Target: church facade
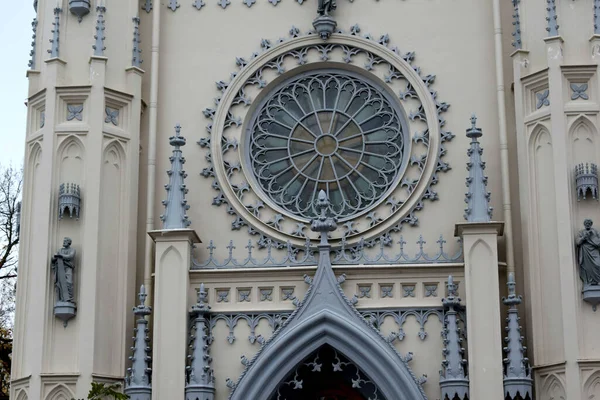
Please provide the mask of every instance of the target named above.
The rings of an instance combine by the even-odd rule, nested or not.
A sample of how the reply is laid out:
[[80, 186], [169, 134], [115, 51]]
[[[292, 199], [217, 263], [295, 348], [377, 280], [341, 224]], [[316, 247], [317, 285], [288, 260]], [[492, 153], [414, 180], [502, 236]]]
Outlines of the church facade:
[[36, 0], [29, 78], [29, 90], [11, 400], [65, 400], [86, 398], [92, 382], [118, 383], [133, 400], [266, 400], [297, 399], [358, 400], [487, 399], [591, 400], [600, 397], [600, 313], [600, 235], [592, 223], [600, 220], [597, 165], [600, 159], [600, 0], [404, 0]]

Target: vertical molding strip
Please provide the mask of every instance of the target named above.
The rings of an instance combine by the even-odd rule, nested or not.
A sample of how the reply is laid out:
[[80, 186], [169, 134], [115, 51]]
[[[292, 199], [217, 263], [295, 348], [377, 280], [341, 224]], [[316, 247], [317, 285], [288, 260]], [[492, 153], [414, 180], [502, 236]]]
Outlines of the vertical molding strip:
[[51, 49], [48, 50], [48, 52], [52, 58], [59, 58], [59, 44], [60, 22], [60, 14], [62, 13], [62, 9], [59, 7], [55, 7], [54, 12], [55, 18], [53, 24], [52, 35], [53, 33], [52, 39], [50, 39], [51, 44]]

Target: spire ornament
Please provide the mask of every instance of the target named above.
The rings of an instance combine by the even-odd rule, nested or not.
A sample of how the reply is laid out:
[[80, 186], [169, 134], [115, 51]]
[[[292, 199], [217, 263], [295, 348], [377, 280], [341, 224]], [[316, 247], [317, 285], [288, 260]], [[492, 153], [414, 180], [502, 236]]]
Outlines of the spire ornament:
[[514, 39], [512, 43], [513, 47], [518, 50], [522, 48], [521, 32], [520, 15], [520, 0], [512, 0], [514, 10], [513, 13], [513, 22], [514, 30], [512, 34]]
[[104, 46], [105, 34], [104, 36], [105, 26], [104, 14], [106, 11], [106, 6], [97, 6], [96, 10], [98, 14], [96, 29], [96, 34], [94, 35], [95, 43], [92, 47], [93, 47], [94, 51], [94, 56], [98, 56], [100, 57], [104, 56], [104, 51], [107, 48]]
[[190, 364], [187, 368], [188, 372], [185, 391], [186, 395], [186, 400], [195, 400], [199, 398], [203, 400], [214, 400], [215, 391], [214, 382], [215, 379], [213, 370], [211, 366], [212, 358], [209, 353], [213, 339], [209, 331], [208, 324], [208, 316], [211, 308], [206, 302], [207, 298], [207, 294], [204, 283], [202, 283], [198, 292], [198, 297], [197, 304], [193, 305], [190, 314], [195, 318], [193, 323], [195, 332], [190, 337], [190, 343], [191, 353], [188, 357]]
[[36, 44], [37, 32], [38, 21], [35, 17], [31, 24], [32, 26], [33, 33], [32, 38], [32, 42], [31, 44], [32, 48], [30, 52], [31, 59], [30, 60], [28, 64], [30, 70], [35, 70], [36, 68], [36, 56], [37, 48]]
[[469, 222], [490, 222], [493, 210], [489, 205], [490, 198], [491, 194], [487, 190], [487, 182], [488, 178], [484, 175], [484, 171], [486, 164], [482, 160], [483, 151], [478, 140], [482, 135], [482, 130], [476, 126], [477, 118], [474, 114], [471, 118], [472, 127], [467, 130], [466, 136], [472, 139], [469, 150], [466, 152], [470, 159], [466, 166], [470, 176], [466, 179], [466, 185], [468, 189], [465, 199], [467, 206], [464, 217]]
[[442, 331], [444, 347], [443, 352], [444, 358], [440, 372], [440, 376], [441, 400], [454, 400], [457, 396], [461, 400], [469, 399], [469, 379], [465, 373], [467, 361], [463, 358], [465, 351], [462, 345], [463, 340], [461, 330], [459, 326], [458, 310], [461, 306], [457, 291], [459, 286], [454, 284], [453, 277], [450, 275], [447, 282], [448, 293], [447, 297], [441, 300], [444, 306], [445, 314], [444, 327]]
[[133, 52], [132, 62], [132, 66], [140, 68], [143, 61], [141, 59], [141, 53], [142, 51], [140, 47], [141, 42], [140, 37], [139, 27], [141, 21], [139, 17], [133, 17], [134, 29], [133, 47], [132, 54]]
[[594, 0], [594, 34], [599, 35], [600, 35], [600, 0]]
[[51, 57], [51, 59], [59, 57], [59, 52], [60, 48], [59, 44], [60, 24], [60, 15], [62, 12], [62, 8], [56, 7], [54, 10], [54, 14], [55, 16], [53, 24], [52, 22], [53, 27], [52, 31], [52, 39], [50, 39], [51, 47], [48, 51]]
[[143, 284], [140, 289], [139, 298], [140, 304], [132, 309], [136, 317], [136, 327], [134, 330], [133, 345], [131, 348], [133, 355], [129, 358], [132, 362], [132, 366], [128, 370], [125, 380], [125, 386], [124, 393], [129, 396], [131, 400], [151, 400], [152, 395], [151, 380], [152, 373], [151, 366], [151, 349], [149, 345], [150, 340], [148, 336], [148, 322], [145, 317], [151, 314], [151, 308], [145, 305], [147, 294]]
[[559, 36], [559, 26], [557, 22], [556, 4], [556, 0], [547, 0], [547, 5], [546, 9], [547, 11], [547, 15], [546, 19], [547, 23], [546, 31], [548, 32], [549, 37]]
[[163, 223], [163, 229], [186, 229], [191, 223], [188, 219], [186, 212], [190, 208], [185, 197], [188, 190], [183, 180], [188, 176], [183, 169], [183, 164], [185, 163], [185, 159], [182, 154], [181, 147], [186, 144], [186, 139], [180, 135], [181, 131], [181, 127], [178, 123], [175, 128], [176, 134], [169, 139], [170, 145], [174, 147], [172, 156], [170, 158], [171, 164], [171, 168], [167, 173], [169, 177], [169, 182], [165, 187], [167, 194], [167, 199], [162, 202], [165, 207], [165, 213], [159, 217]]
[[509, 306], [508, 313], [506, 320], [507, 325], [505, 329], [507, 335], [504, 340], [506, 344], [504, 351], [506, 354], [504, 372], [504, 394], [511, 400], [519, 398], [525, 399], [529, 394], [529, 398], [533, 398], [531, 372], [528, 359], [524, 356], [526, 349], [522, 344], [524, 338], [521, 335], [521, 327], [519, 323], [520, 318], [518, 314], [517, 306], [522, 303], [522, 297], [516, 295], [514, 274], [510, 273], [508, 279], [508, 297], [502, 299], [504, 304]]

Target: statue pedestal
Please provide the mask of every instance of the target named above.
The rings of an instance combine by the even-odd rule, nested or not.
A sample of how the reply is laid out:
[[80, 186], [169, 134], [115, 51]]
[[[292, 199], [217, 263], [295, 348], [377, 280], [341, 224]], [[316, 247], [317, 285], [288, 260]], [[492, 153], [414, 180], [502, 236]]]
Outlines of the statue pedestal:
[[65, 327], [67, 326], [69, 320], [75, 317], [77, 308], [75, 303], [58, 301], [54, 307], [54, 314], [58, 319], [62, 320]]
[[599, 303], [600, 305], [600, 285], [584, 285], [582, 292], [584, 301], [592, 305], [593, 311], [595, 312]]
[[314, 20], [313, 25], [316, 31], [323, 40], [327, 40], [334, 32], [337, 26], [337, 22], [329, 15], [321, 15]]

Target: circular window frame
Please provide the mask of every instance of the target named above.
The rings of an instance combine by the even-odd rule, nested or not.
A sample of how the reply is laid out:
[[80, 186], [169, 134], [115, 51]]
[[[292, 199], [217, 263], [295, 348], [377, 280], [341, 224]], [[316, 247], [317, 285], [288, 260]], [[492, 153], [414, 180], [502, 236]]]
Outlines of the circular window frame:
[[[310, 231], [301, 236], [287, 232], [278, 227], [277, 219], [267, 222], [260, 218], [238, 198], [239, 186], [235, 188], [229, 179], [230, 169], [226, 168], [225, 154], [226, 148], [243, 151], [235, 140], [231, 142], [225, 133], [227, 128], [233, 125], [243, 127], [243, 121], [235, 119], [230, 111], [233, 106], [242, 102], [243, 88], [250, 84], [257, 84], [260, 92], [246, 104], [251, 106], [265, 95], [267, 85], [262, 78], [261, 71], [265, 68], [273, 69], [279, 59], [289, 56], [302, 58], [302, 62], [286, 71], [282, 70], [271, 82], [282, 82], [282, 75], [293, 72], [298, 73], [312, 66], [326, 65], [362, 71], [372, 70], [372, 63], [360, 68], [354, 65], [353, 52], [347, 59], [332, 61], [326, 56], [319, 61], [308, 61], [303, 59], [304, 50], [324, 48], [323, 41], [315, 35], [308, 35], [293, 38], [265, 48], [249, 61], [241, 60], [239, 71], [233, 74], [230, 83], [218, 82], [221, 92], [216, 110], [205, 110], [212, 122], [208, 126], [210, 140], [200, 140], [200, 144], [210, 149], [209, 160], [212, 166], [202, 174], [214, 178], [213, 187], [221, 193], [212, 201], [214, 205], [227, 204], [227, 213], [236, 216], [231, 228], [238, 230], [242, 226], [248, 226], [251, 234], [259, 234], [278, 243], [289, 242], [292, 246], [303, 247], [308, 239], [317, 240]], [[412, 97], [418, 99], [420, 106], [416, 116], [411, 111], [410, 120], [421, 119], [426, 125], [426, 134], [418, 139], [426, 143], [427, 150], [419, 164], [420, 176], [409, 185], [407, 199], [393, 205], [389, 216], [379, 220], [376, 224], [360, 231], [350, 231], [339, 238], [332, 238], [333, 243], [342, 240], [349, 245], [355, 245], [364, 240], [380, 238], [404, 223], [415, 225], [417, 220], [413, 213], [422, 209], [424, 199], [436, 200], [437, 196], [429, 187], [437, 181], [437, 172], [446, 167], [440, 163], [442, 144], [444, 140], [450, 140], [452, 135], [447, 131], [442, 138], [438, 107], [448, 107], [436, 100], [429, 86], [433, 80], [429, 77], [421, 77], [417, 69], [412, 63], [412, 54], [405, 59], [388, 47], [367, 38], [349, 34], [334, 34], [327, 42], [327, 46], [345, 48], [370, 55], [379, 63], [385, 63], [395, 70], [410, 87]], [[416, 143], [417, 137], [412, 136], [412, 141]]]
[[239, 144], [239, 151], [242, 164], [242, 171], [247, 181], [256, 193], [260, 193], [261, 200], [266, 203], [272, 208], [292, 219], [305, 223], [310, 223], [311, 219], [294, 214], [282, 207], [273, 200], [269, 194], [265, 192], [255, 175], [250, 154], [250, 141], [256, 121], [264, 107], [281, 89], [301, 79], [319, 74], [338, 74], [348, 76], [361, 81], [372, 87], [386, 99], [389, 104], [395, 111], [401, 126], [401, 133], [403, 137], [402, 159], [394, 180], [386, 190], [373, 203], [363, 210], [337, 219], [341, 223], [363, 216], [382, 204], [397, 187], [406, 174], [412, 145], [408, 120], [405, 110], [398, 98], [380, 78], [366, 71], [348, 65], [332, 67], [330, 63], [314, 63], [307, 66], [300, 71], [295, 69], [284, 74], [268, 85], [261, 91], [260, 95], [253, 103], [248, 111], [247, 116], [242, 126], [243, 138]]

